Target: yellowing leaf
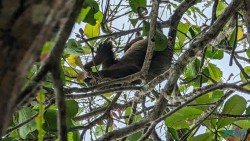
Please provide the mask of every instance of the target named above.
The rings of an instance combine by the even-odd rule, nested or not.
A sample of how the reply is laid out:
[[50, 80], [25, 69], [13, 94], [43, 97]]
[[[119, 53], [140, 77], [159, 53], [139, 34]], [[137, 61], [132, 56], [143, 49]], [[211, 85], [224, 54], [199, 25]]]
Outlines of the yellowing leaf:
[[242, 27], [238, 27], [237, 40], [240, 40], [243, 36], [243, 31]]
[[100, 35], [100, 24], [97, 20], [96, 23], [93, 27], [91, 24], [86, 24], [84, 30], [85, 35], [89, 38], [95, 37]]
[[75, 59], [77, 56], [71, 54], [68, 58], [67, 56], [67, 60], [69, 64], [73, 67], [74, 67], [78, 66], [76, 64], [76, 60]]

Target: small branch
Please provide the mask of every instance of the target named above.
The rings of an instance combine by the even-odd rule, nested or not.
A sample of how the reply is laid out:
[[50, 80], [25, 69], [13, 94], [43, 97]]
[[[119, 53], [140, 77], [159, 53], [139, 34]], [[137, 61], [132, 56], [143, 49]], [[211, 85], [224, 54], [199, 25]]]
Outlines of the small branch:
[[[93, 92], [82, 94], [69, 94], [65, 95], [66, 98], [71, 99], [79, 99], [91, 97], [95, 96], [99, 96], [106, 93], [113, 92], [120, 92], [128, 90], [130, 91], [135, 90], [137, 91], [138, 90], [140, 91], [142, 87], [138, 86], [123, 86], [119, 87], [116, 87], [103, 90], [98, 90], [100, 91]], [[82, 88], [80, 88], [76, 91], [80, 91], [78, 90]], [[84, 91], [86, 90], [84, 89], [83, 89]]]
[[218, 100], [214, 106], [210, 107], [212, 109], [209, 109], [209, 113], [203, 118], [199, 120], [198, 121], [186, 134], [181, 137], [180, 141], [182, 141], [186, 140], [189, 135], [199, 126], [211, 115], [212, 115], [212, 114], [225, 100], [227, 98], [233, 93], [235, 92], [232, 90], [228, 92]]
[[234, 43], [232, 49], [232, 51], [229, 62], [229, 66], [232, 66], [233, 60], [234, 55], [237, 44], [237, 38], [238, 34], [237, 36], [238, 32], [238, 13], [236, 13], [235, 16], [235, 32]]
[[152, 6], [151, 15], [150, 13], [151, 17], [150, 24], [150, 28], [148, 40], [148, 45], [147, 50], [144, 61], [143, 65], [141, 70], [143, 79], [147, 78], [148, 72], [151, 62], [153, 55], [155, 44], [156, 25], [157, 21], [159, 5], [158, 0], [154, 0]]

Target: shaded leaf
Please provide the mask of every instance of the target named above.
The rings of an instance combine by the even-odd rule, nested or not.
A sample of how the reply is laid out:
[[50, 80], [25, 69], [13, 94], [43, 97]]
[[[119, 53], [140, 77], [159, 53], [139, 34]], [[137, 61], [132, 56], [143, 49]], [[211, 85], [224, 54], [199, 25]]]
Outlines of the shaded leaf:
[[[34, 109], [33, 111], [30, 107], [24, 107], [26, 108], [22, 108], [18, 113], [18, 122], [19, 124], [22, 123], [27, 120], [31, 118], [29, 117], [31, 117], [37, 113]], [[19, 133], [21, 138], [26, 139], [26, 136], [30, 133], [36, 130], [36, 123], [33, 119], [32, 121], [19, 128]]]
[[67, 43], [66, 42], [66, 47], [64, 51], [64, 53], [68, 54], [72, 54], [75, 55], [80, 56], [84, 54], [83, 49], [80, 43], [81, 42], [79, 42], [74, 39], [69, 39]]
[[146, 0], [129, 0], [129, 4], [133, 12], [137, 13], [137, 9], [138, 7], [142, 7], [146, 8]]

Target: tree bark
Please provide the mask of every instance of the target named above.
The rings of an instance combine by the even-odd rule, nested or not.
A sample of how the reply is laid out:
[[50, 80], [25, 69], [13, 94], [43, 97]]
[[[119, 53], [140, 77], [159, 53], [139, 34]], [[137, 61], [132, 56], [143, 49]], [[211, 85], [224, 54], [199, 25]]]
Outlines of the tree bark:
[[44, 44], [52, 35], [55, 27], [64, 16], [65, 9], [61, 7], [66, 7], [67, 0], [42, 0], [38, 1], [30, 0], [2, 0], [0, 3], [0, 116], [0, 136], [2, 136], [5, 132], [14, 110], [13, 106], [16, 99], [21, 90], [24, 83], [25, 78], [28, 71], [32, 65], [39, 56], [42, 48]]

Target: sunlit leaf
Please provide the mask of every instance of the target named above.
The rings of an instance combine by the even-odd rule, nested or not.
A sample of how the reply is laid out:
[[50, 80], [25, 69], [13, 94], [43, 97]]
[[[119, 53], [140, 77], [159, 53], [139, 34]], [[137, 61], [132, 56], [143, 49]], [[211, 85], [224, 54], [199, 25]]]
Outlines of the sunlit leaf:
[[95, 22], [97, 23], [93, 26], [89, 24], [86, 24], [84, 30], [85, 35], [89, 38], [95, 37], [100, 35], [100, 23], [99, 22]]
[[218, 82], [220, 82], [222, 77], [223, 73], [217, 66], [211, 63], [209, 63], [208, 66], [210, 77], [214, 80]]
[[94, 18], [95, 18], [97, 22], [101, 23], [103, 19], [103, 13], [100, 11], [98, 11], [98, 12], [94, 14]]
[[40, 56], [40, 60], [41, 62], [45, 62], [47, 59], [50, 52], [54, 45], [54, 41], [47, 41], [44, 45]]
[[208, 58], [221, 60], [224, 56], [224, 52], [221, 50], [215, 49], [217, 48], [213, 48], [210, 46], [207, 47], [206, 55], [204, 55]]
[[217, 17], [222, 14], [227, 6], [223, 1], [219, 1], [219, 2], [216, 9], [216, 17]]
[[37, 97], [38, 98], [36, 98], [39, 103], [39, 107], [38, 105], [39, 111], [39, 115], [35, 118], [38, 134], [38, 141], [42, 141], [44, 136], [46, 132], [44, 131], [42, 127], [45, 122], [44, 117], [45, 108], [43, 104], [43, 103], [45, 99], [45, 95], [43, 91], [40, 91], [40, 92]]
[[76, 59], [75, 61], [76, 56], [74, 55], [70, 55], [70, 56], [66, 58], [68, 62], [72, 67], [76, 67], [77, 66], [76, 63]]
[[185, 23], [187, 24], [185, 24], [181, 22], [179, 22], [177, 29], [178, 29], [177, 34], [178, 39], [179, 41], [179, 45], [180, 47], [184, 45], [183, 44], [186, 38], [188, 30], [189, 30], [189, 24]]
[[189, 107], [186, 107], [181, 109], [180, 110], [173, 114], [165, 120], [165, 124], [169, 127], [176, 129], [189, 128], [189, 126], [192, 124], [187, 121], [192, 120], [198, 117], [203, 111], [198, 109]]
[[238, 29], [237, 40], [239, 40], [243, 37], [244, 33], [242, 27], [238, 27]]
[[89, 12], [91, 8], [89, 5], [88, 7], [84, 8], [82, 8], [80, 13], [77, 19], [77, 23], [79, 23], [83, 21]]
[[[233, 96], [227, 100], [225, 104], [221, 113], [224, 114], [233, 114], [240, 115], [245, 111], [247, 102], [246, 102], [245, 98], [242, 98], [244, 97], [237, 95], [235, 95]], [[230, 124], [231, 123], [232, 123], [238, 119], [232, 118], [222, 118], [218, 120], [217, 127], [218, 129]]]

